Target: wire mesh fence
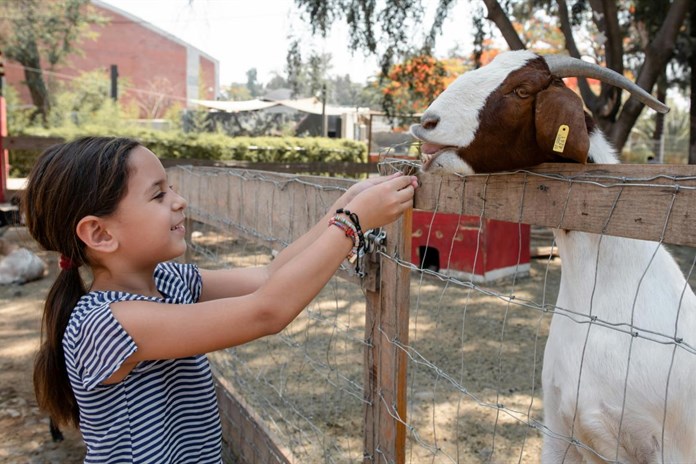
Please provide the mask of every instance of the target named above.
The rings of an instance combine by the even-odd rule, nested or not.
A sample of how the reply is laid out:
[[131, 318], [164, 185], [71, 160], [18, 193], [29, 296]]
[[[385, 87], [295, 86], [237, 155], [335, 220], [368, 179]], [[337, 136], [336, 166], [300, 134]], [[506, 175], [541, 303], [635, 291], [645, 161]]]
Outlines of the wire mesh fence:
[[[656, 462], [671, 462], [664, 449], [674, 445], [667, 422], [682, 389], [694, 363], [693, 333], [683, 332], [695, 319], [688, 295], [693, 284], [694, 240], [689, 231], [694, 177], [660, 166], [592, 168], [558, 166], [501, 175], [440, 178], [422, 176], [416, 206], [435, 215], [445, 212], [463, 217], [490, 217], [534, 224], [528, 246], [541, 251], [533, 256], [524, 275], [515, 273], [493, 282], [474, 281], [455, 273], [422, 268], [408, 253], [378, 246], [373, 260], [382, 266], [368, 269], [368, 275], [381, 274], [386, 262], [408, 274], [406, 310], [393, 319], [370, 315], [371, 301], [390, 289], [357, 279], [350, 267], [341, 271], [302, 314], [280, 334], [210, 355], [217, 372], [257, 412], [261, 426], [274, 437], [287, 460], [296, 462], [539, 463], [543, 440], [561, 443], [565, 452], [556, 462], [574, 462], [578, 455], [589, 456], [597, 462], [628, 462], [621, 438], [606, 446], [587, 440], [577, 416], [596, 398], [631, 398], [646, 365], [636, 358], [650, 351], [662, 353], [661, 371], [651, 377], [668, 381], [642, 393], [654, 407]], [[226, 169], [180, 167], [171, 171], [174, 183], [189, 200], [189, 212], [194, 220], [189, 259], [207, 268], [262, 265], [272, 260], [273, 254], [317, 221], [350, 182]], [[552, 318], [563, 320], [584, 341], [567, 361], [572, 400], [570, 430], [545, 420], [541, 375]], [[593, 263], [583, 281], [589, 295], [585, 307], [557, 305], [561, 283], [561, 260], [553, 230], [581, 229], [600, 243], [586, 250], [586, 262]], [[626, 286], [628, 319], [617, 319], [602, 309], [597, 293], [611, 292], [603, 255], [622, 244], [604, 233], [658, 241], [646, 244], [641, 259], [622, 257], [633, 280]], [[650, 281], [671, 279], [657, 274], [659, 242], [677, 242], [669, 248], [688, 281], [671, 283], [675, 301], [665, 297], [661, 327], [652, 327], [639, 316], [642, 292], [658, 289]], [[604, 339], [619, 340], [626, 352], [607, 354], [607, 359], [622, 359], [622, 366], [607, 365], [607, 380], [619, 379], [618, 385], [602, 386], [601, 380], [590, 382], [598, 344]], [[625, 402], [606, 416], [618, 437], [632, 433], [632, 404]], [[396, 392], [377, 378], [370, 361], [393, 363]], [[369, 436], [388, 419], [397, 427], [393, 441]], [[457, 245], [453, 236], [449, 249], [439, 250], [445, 262]], [[373, 410], [380, 409], [382, 422], [375, 424]], [[401, 161], [383, 169], [407, 169]], [[373, 353], [388, 345], [387, 355]], [[577, 257], [564, 256], [564, 266]], [[392, 230], [386, 242], [397, 240]], [[516, 261], [522, 266], [521, 247]]]

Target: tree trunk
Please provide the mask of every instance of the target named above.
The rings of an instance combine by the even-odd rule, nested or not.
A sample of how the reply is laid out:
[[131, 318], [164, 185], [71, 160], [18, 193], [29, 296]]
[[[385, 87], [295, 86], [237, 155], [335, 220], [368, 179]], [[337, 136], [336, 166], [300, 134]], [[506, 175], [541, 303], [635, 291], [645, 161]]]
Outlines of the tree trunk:
[[[560, 27], [565, 39], [566, 44], [566, 48], [570, 56], [581, 60], [581, 55], [573, 36], [567, 4], [565, 0], [557, 0], [557, 4], [559, 8]], [[583, 100], [588, 109], [594, 114], [599, 111], [600, 102], [598, 97], [591, 89], [586, 79], [578, 77], [577, 81], [579, 90]]]
[[[663, 138], [664, 132], [665, 114], [656, 112], [655, 115], [655, 125], [652, 137], [653, 151], [654, 159], [660, 163], [664, 162]], [[663, 72], [659, 79], [658, 78], [656, 97], [660, 102], [666, 102], [667, 84], [667, 80], [666, 73]]]
[[23, 65], [26, 84], [31, 94], [32, 102], [36, 108], [32, 118], [40, 116], [43, 123], [45, 123], [48, 113], [50, 107], [48, 97], [48, 93], [43, 76], [38, 50], [35, 42], [32, 42], [30, 52], [20, 57], [15, 58]]
[[[637, 85], [650, 92], [672, 55], [679, 30], [685, 20], [689, 5], [694, 0], [673, 0], [664, 22], [654, 38], [645, 51], [645, 60], [636, 80]], [[624, 105], [616, 121], [607, 132], [608, 137], [620, 153], [644, 105], [634, 98], [630, 98]]]
[[[691, 74], [690, 87], [690, 126], [689, 149], [688, 164], [696, 164], [696, 50], [692, 50], [689, 60]], [[696, 42], [696, 2], [692, 1], [689, 14], [690, 30], [690, 34], [692, 41], [692, 47]]]
[[487, 18], [496, 24], [506, 42], [511, 50], [524, 50], [526, 47], [515, 30], [509, 18], [502, 8], [497, 0], [483, 0], [488, 10]]

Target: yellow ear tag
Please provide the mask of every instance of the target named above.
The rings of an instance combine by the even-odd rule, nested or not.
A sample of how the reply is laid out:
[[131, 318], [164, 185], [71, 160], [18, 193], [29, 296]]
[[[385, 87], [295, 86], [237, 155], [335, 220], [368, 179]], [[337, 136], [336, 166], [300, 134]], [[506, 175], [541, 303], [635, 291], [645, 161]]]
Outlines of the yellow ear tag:
[[569, 134], [569, 125], [561, 125], [558, 130], [553, 147], [553, 151], [560, 153], [564, 152], [564, 148]]

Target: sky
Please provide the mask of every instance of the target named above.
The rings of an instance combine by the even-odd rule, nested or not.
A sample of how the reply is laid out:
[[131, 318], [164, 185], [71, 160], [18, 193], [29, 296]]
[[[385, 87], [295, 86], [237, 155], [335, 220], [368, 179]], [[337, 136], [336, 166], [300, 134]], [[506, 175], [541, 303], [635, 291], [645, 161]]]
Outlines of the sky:
[[[330, 75], [350, 75], [353, 82], [362, 83], [379, 71], [377, 58], [365, 57], [361, 51], [351, 54], [348, 45], [348, 30], [346, 24], [334, 24], [329, 39], [313, 38], [308, 25], [302, 20], [293, 0], [101, 0], [142, 19], [198, 48], [219, 61], [220, 85], [225, 86], [233, 82], [246, 83], [248, 69], [256, 68], [259, 82], [265, 84], [276, 74], [285, 75], [284, 71], [290, 34], [302, 38], [302, 57], [307, 59], [312, 50], [332, 55]], [[437, 41], [436, 56], [445, 57], [448, 51], [457, 46], [463, 51], [471, 50], [471, 18], [468, 1], [459, 0], [448, 16], [443, 28], [443, 34]], [[426, 8], [438, 2], [431, 0], [422, 0]]]

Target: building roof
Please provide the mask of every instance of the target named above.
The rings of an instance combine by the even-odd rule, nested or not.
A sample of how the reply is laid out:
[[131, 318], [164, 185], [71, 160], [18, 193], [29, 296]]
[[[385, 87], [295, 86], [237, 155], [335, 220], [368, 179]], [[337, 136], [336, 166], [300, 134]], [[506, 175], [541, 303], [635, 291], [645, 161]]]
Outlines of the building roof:
[[195, 104], [213, 110], [235, 113], [250, 111], [255, 111], [279, 106], [293, 109], [299, 111], [312, 114], [342, 115], [348, 113], [365, 112], [369, 112], [369, 108], [364, 108], [346, 107], [327, 105], [323, 108], [322, 102], [316, 97], [300, 99], [273, 100], [267, 99], [257, 99], [241, 101], [196, 100], [191, 100]]

